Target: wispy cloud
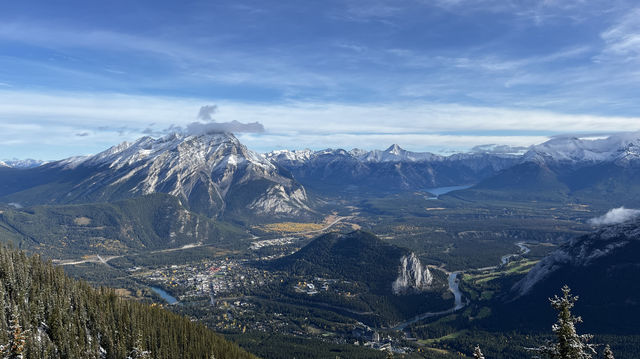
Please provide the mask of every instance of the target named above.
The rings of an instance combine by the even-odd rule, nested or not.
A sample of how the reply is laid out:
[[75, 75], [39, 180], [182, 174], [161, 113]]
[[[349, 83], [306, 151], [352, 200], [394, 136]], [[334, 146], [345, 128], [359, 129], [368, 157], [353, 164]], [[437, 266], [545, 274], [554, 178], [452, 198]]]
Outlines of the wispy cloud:
[[604, 55], [612, 55], [627, 61], [640, 59], [640, 8], [636, 8], [624, 16], [614, 25], [602, 33], [601, 36], [605, 43]]
[[[141, 25], [124, 5], [113, 22], [100, 13], [86, 12], [87, 17], [71, 16], [73, 9], [43, 3], [40, 13], [22, 10], [0, 14], [0, 73], [0, 133], [5, 144], [11, 135], [32, 144], [37, 133], [63, 154], [75, 154], [79, 145], [91, 152], [120, 141], [145, 134], [158, 135], [192, 123], [202, 104], [217, 103], [219, 112], [206, 107], [198, 120], [205, 123], [215, 118], [217, 123], [264, 124], [266, 132], [241, 135], [254, 147], [264, 149], [275, 146], [297, 147], [296, 141], [304, 138], [308, 146], [347, 146], [375, 147], [380, 141], [409, 142], [414, 150], [426, 149], [427, 143], [466, 149], [486, 143], [523, 147], [554, 133], [638, 129], [640, 71], [637, 64], [640, 35], [640, 10], [635, 3], [598, 0], [343, 0], [301, 5], [294, 2], [217, 2], [172, 8], [159, 4]], [[10, 129], [21, 122], [36, 126], [27, 132]], [[55, 145], [71, 137], [66, 146]], [[1, 150], [17, 151], [17, 147], [5, 147]]]
[[56, 25], [28, 22], [3, 22], [0, 26], [0, 39], [31, 44], [46, 48], [58, 49], [71, 48], [92, 48], [101, 50], [147, 52], [174, 58], [187, 58], [202, 59], [206, 53], [178, 43], [145, 36], [134, 35], [127, 33], [110, 30], [103, 30], [90, 28], [80, 29], [63, 27]]
[[[627, 130], [640, 130], [640, 118], [565, 114], [546, 111], [497, 108], [451, 104], [416, 102], [351, 104], [318, 102], [252, 103], [216, 100], [218, 110], [215, 115], [217, 126], [245, 126], [226, 130], [244, 132], [262, 132], [262, 124], [269, 130], [263, 133], [246, 133], [239, 135], [252, 148], [262, 151], [278, 148], [362, 147], [371, 149], [396, 142], [413, 150], [426, 150], [442, 152], [450, 150], [470, 150], [475, 146], [486, 144], [517, 146], [527, 146], [545, 141], [550, 135], [563, 132], [594, 132]], [[98, 151], [124, 140], [132, 140], [145, 134], [158, 135], [188, 128], [203, 103], [212, 103], [211, 99], [119, 95], [115, 94], [58, 93], [58, 94], [10, 91], [0, 91], [0, 142], [19, 137], [23, 144], [19, 147], [4, 146], [0, 149], [9, 156], [24, 157], [26, 151], [34, 151], [27, 156], [44, 158], [35, 151], [44, 151], [48, 154], [58, 153], [58, 158]], [[85, 133], [91, 136], [74, 136], [71, 140], [68, 135]], [[47, 149], [38, 149], [38, 145], [46, 145]]]

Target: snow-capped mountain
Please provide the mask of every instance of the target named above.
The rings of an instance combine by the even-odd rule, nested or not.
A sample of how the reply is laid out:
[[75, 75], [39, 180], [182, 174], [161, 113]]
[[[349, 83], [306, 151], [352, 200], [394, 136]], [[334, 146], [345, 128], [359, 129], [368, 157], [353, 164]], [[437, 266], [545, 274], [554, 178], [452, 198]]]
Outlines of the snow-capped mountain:
[[640, 132], [594, 137], [561, 136], [532, 147], [517, 164], [481, 181], [472, 189], [468, 191], [469, 198], [473, 197], [477, 199], [486, 197], [524, 200], [581, 201], [605, 201], [619, 205], [636, 206], [640, 201], [640, 189], [638, 185], [640, 177]]
[[296, 150], [292, 151], [286, 150], [279, 150], [271, 152], [265, 154], [264, 157], [274, 162], [279, 163], [284, 161], [301, 163], [311, 161], [320, 156], [332, 155], [335, 156], [346, 156], [361, 162], [371, 163], [390, 162], [414, 162], [441, 161], [445, 157], [427, 152], [413, 152], [402, 149], [399, 145], [393, 144], [385, 150], [376, 150], [368, 151], [355, 148], [350, 151], [339, 149], [328, 149], [317, 151], [307, 150]]
[[22, 159], [24, 160], [16, 159], [0, 161], [0, 166], [4, 166], [21, 169], [38, 167], [49, 162], [46, 161], [33, 159]]
[[108, 201], [155, 193], [168, 193], [181, 199], [189, 208], [211, 216], [216, 216], [224, 212], [235, 212], [250, 211], [254, 214], [289, 215], [298, 215], [309, 211], [305, 189], [291, 178], [281, 174], [277, 167], [262, 156], [246, 148], [231, 134], [215, 133], [196, 136], [174, 133], [157, 139], [145, 136], [132, 143], [121, 143], [93, 156], [75, 157], [52, 163], [42, 167], [70, 180], [69, 186], [53, 200], [57, 202], [69, 203], [93, 201]]
[[615, 162], [628, 163], [636, 161], [640, 158], [640, 133], [635, 132], [631, 133], [624, 133], [605, 136], [582, 137], [568, 136], [560, 136], [538, 145], [533, 146], [523, 157], [523, 161], [546, 162], [558, 162], [578, 164], [590, 164], [604, 162]]
[[393, 143], [390, 147], [383, 151], [378, 150], [362, 153], [355, 149], [350, 153], [361, 161], [366, 162], [373, 162], [377, 163], [382, 162], [417, 162], [436, 161], [440, 161], [444, 158], [441, 156], [426, 152], [413, 152], [402, 149], [399, 145]]
[[512, 155], [499, 155], [479, 153], [460, 154], [446, 157], [426, 152], [422, 153], [404, 150], [397, 145], [393, 145], [383, 151], [379, 150], [367, 151], [356, 149], [349, 151], [341, 149], [329, 149], [317, 151], [306, 150], [300, 151], [274, 151], [263, 156], [271, 162], [292, 172], [295, 178], [307, 187], [320, 191], [356, 191], [367, 192], [417, 190], [434, 187], [475, 183], [482, 179], [495, 174], [499, 171], [516, 164], [520, 157]]

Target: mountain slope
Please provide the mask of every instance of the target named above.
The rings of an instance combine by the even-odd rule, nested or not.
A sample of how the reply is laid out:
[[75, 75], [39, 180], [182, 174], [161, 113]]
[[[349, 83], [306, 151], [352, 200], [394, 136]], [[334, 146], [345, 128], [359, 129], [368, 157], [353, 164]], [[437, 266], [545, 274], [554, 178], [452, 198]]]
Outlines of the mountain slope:
[[197, 358], [208, 359], [213, 355], [217, 358], [255, 358], [199, 324], [160, 308], [118, 298], [112, 290], [104, 288], [97, 290], [85, 283], [70, 279], [60, 268], [55, 268], [50, 264], [45, 264], [37, 257], [27, 257], [24, 253], [0, 248], [0, 332], [0, 345], [23, 349], [14, 349], [12, 358], [38, 359], [45, 358], [126, 358], [146, 351], [152, 358]]
[[536, 323], [535, 317], [541, 312], [549, 312], [547, 298], [565, 284], [569, 285], [574, 293], [581, 297], [576, 310], [585, 317], [589, 318], [584, 325], [587, 330], [598, 332], [618, 332], [637, 333], [637, 323], [640, 319], [640, 284], [636, 278], [640, 267], [640, 221], [636, 220], [628, 223], [600, 228], [590, 234], [572, 239], [540, 262], [521, 280], [513, 286], [507, 307], [519, 312], [521, 317], [530, 318], [532, 325]]
[[189, 209], [214, 217], [226, 212], [233, 213], [251, 213], [257, 215], [301, 215], [309, 212], [305, 189], [261, 156], [249, 150], [230, 134], [215, 133], [193, 136], [174, 133], [158, 139], [144, 137], [133, 143], [122, 143], [94, 156], [71, 158], [28, 170], [8, 172], [6, 178], [0, 179], [0, 195], [2, 200], [27, 205], [46, 203], [72, 203], [105, 202], [135, 197], [153, 193], [167, 193], [180, 199]]
[[430, 269], [420, 261], [416, 255], [408, 250], [386, 243], [374, 235], [363, 231], [355, 231], [347, 234], [329, 233], [318, 237], [294, 254], [263, 264], [267, 268], [286, 272], [293, 278], [325, 278], [348, 284], [350, 293], [346, 297], [322, 292], [316, 296], [303, 299], [319, 305], [329, 304], [355, 308], [365, 313], [357, 315], [357, 320], [374, 325], [390, 325], [412, 317], [420, 313], [448, 309], [453, 306], [453, 297], [448, 290], [446, 275], [440, 271]]
[[329, 149], [320, 151], [275, 151], [264, 155], [267, 159], [291, 172], [295, 178], [305, 186], [321, 193], [344, 192], [395, 192], [407, 190], [421, 190], [426, 188], [474, 183], [516, 163], [517, 157], [512, 155], [460, 154], [446, 157], [429, 153], [408, 152], [397, 145], [393, 145], [386, 150], [365, 151], [356, 149], [350, 151]]
[[307, 274], [322, 276], [343, 278], [368, 284], [372, 292], [380, 294], [391, 294], [392, 284], [398, 276], [398, 270], [401, 263], [401, 258], [410, 254], [408, 250], [387, 244], [372, 234], [361, 231], [356, 231], [348, 234], [330, 233], [320, 236], [294, 254], [278, 260], [273, 264], [276, 268], [302, 275]]
[[456, 196], [469, 199], [490, 198], [517, 200], [547, 200], [599, 204], [609, 207], [612, 202], [620, 205], [635, 206], [640, 204], [640, 187], [638, 183], [640, 176], [640, 133], [625, 133], [616, 135], [593, 138], [558, 137], [540, 145], [534, 146], [523, 156], [520, 163], [505, 169], [494, 176], [484, 179], [473, 188], [456, 194]]
[[153, 194], [127, 200], [105, 203], [71, 205], [37, 206], [25, 209], [7, 208], [0, 213], [0, 238], [4, 241], [10, 240], [21, 248], [27, 248], [50, 257], [61, 258], [90, 254], [116, 255], [134, 251], [174, 248], [198, 243], [215, 245], [219, 247], [237, 247], [247, 235], [237, 228], [185, 209], [177, 198], [164, 194]]
[[395, 246], [387, 243], [370, 233], [358, 230], [347, 234], [343, 234], [335, 232], [320, 236], [292, 255], [276, 260], [269, 264], [272, 268], [284, 270], [297, 275], [305, 275], [322, 276], [330, 278], [340, 278], [360, 283], [366, 285], [371, 293], [379, 295], [393, 295], [398, 296], [442, 289], [443, 285], [441, 273], [434, 273], [426, 266], [421, 263], [418, 257], [407, 249]]

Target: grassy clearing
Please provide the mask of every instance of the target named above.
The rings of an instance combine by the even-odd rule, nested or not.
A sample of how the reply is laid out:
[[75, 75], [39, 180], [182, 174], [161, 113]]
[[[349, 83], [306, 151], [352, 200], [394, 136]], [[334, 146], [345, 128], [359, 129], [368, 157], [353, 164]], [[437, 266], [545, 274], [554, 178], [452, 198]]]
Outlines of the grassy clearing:
[[286, 222], [282, 222], [278, 223], [273, 223], [260, 226], [253, 227], [264, 232], [269, 233], [293, 233], [311, 231], [321, 230], [325, 226], [324, 224], [314, 223], [287, 222]]
[[444, 340], [456, 339], [457, 338], [461, 335], [465, 334], [469, 331], [467, 330], [462, 330], [437, 338], [424, 339], [418, 340], [418, 343], [424, 345], [432, 345]]

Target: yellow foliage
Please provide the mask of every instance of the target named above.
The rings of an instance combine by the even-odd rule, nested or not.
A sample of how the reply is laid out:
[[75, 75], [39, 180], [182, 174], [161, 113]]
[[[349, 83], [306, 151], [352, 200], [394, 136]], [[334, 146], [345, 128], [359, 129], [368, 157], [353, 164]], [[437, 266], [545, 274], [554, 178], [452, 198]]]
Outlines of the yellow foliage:
[[272, 223], [257, 227], [259, 229], [266, 232], [293, 233], [319, 230], [325, 227], [323, 224], [315, 223], [284, 222], [283, 222], [278, 223]]

